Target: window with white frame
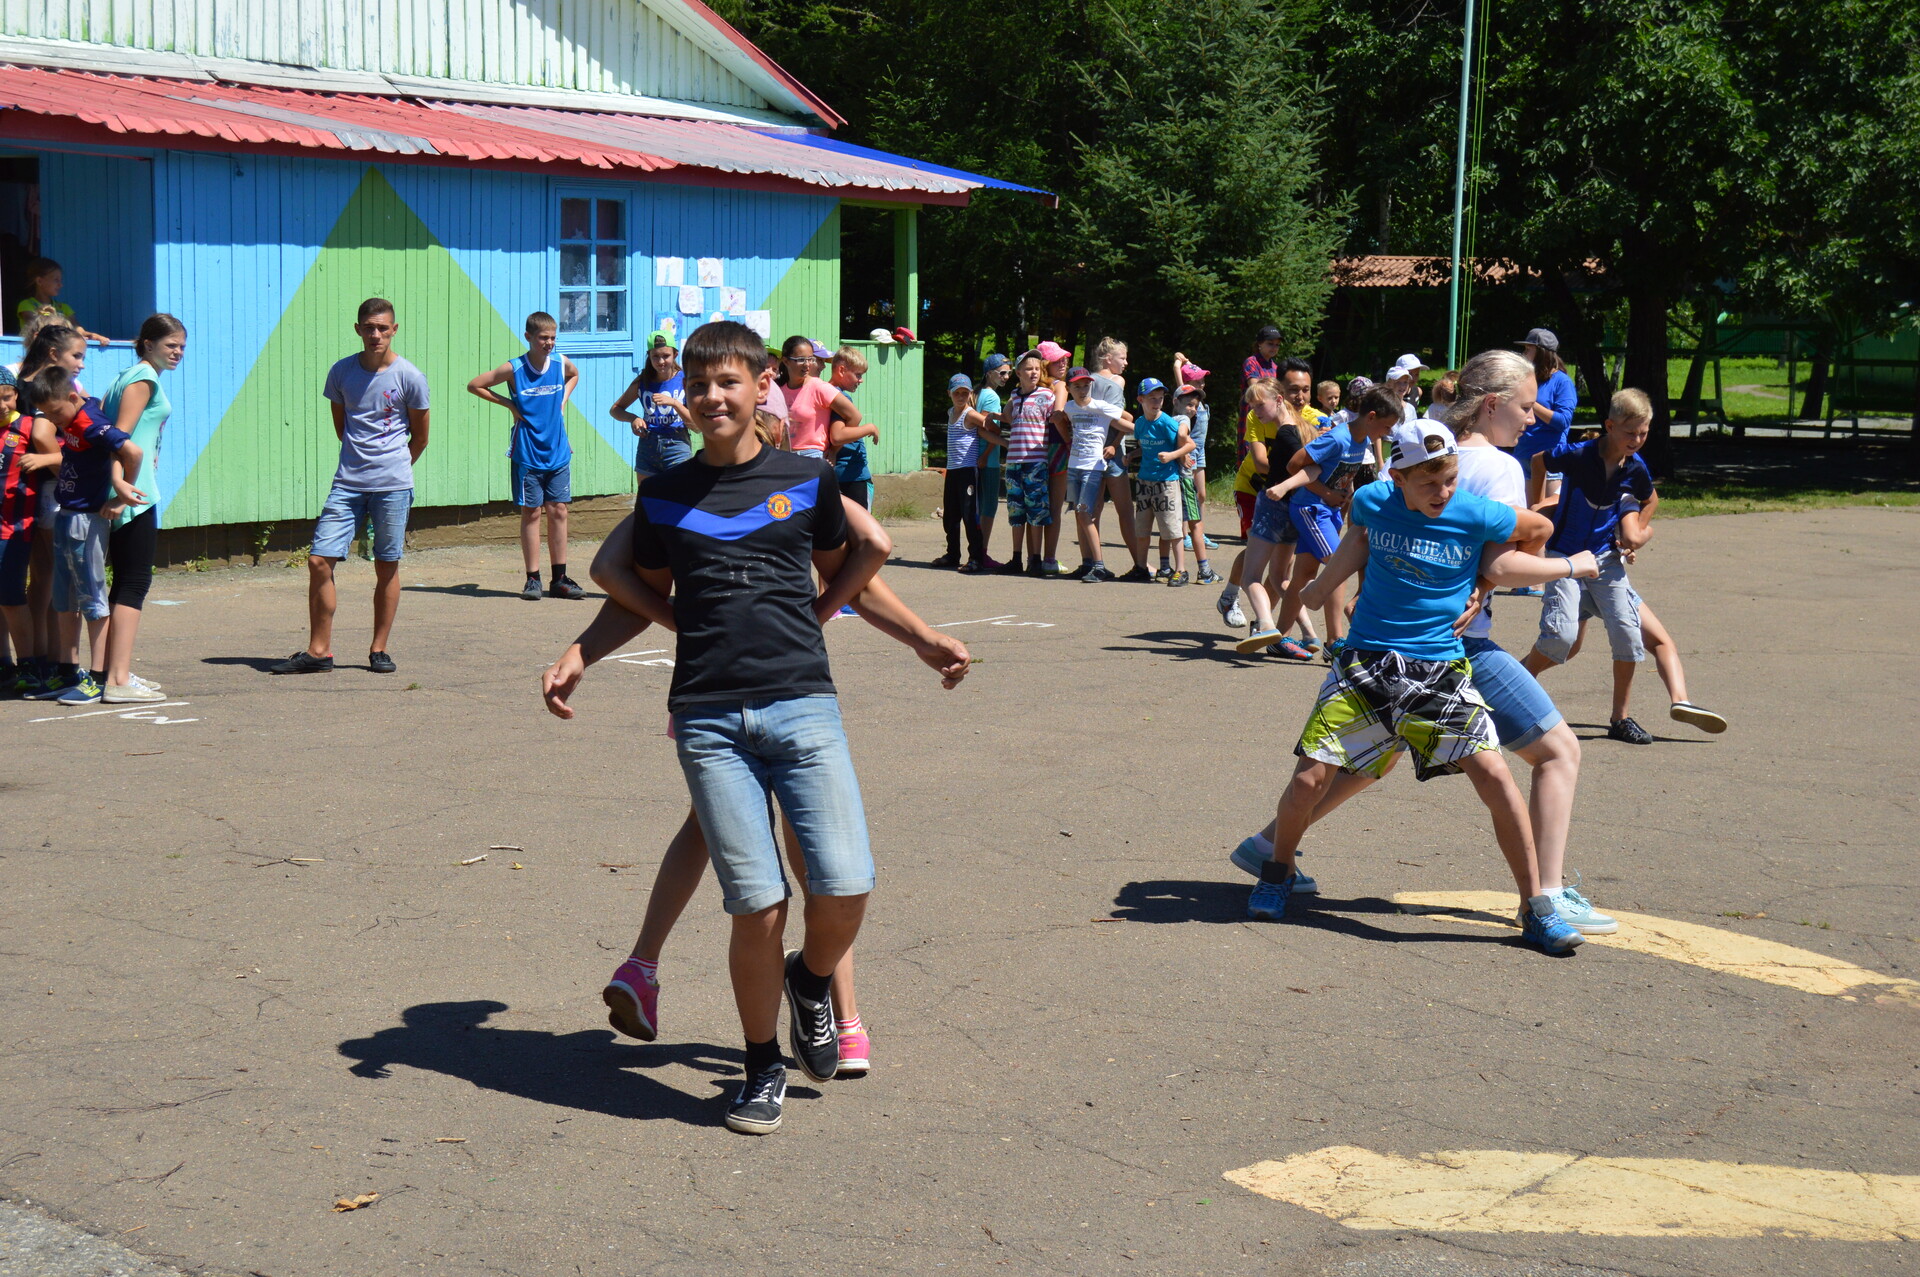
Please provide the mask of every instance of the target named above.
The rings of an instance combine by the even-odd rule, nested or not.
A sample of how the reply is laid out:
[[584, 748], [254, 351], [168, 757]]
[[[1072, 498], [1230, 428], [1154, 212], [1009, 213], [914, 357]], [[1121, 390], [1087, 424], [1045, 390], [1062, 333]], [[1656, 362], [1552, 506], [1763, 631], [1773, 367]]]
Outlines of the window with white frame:
[[558, 329], [561, 333], [624, 334], [629, 330], [628, 236], [628, 210], [625, 198], [563, 193], [559, 198], [559, 226]]

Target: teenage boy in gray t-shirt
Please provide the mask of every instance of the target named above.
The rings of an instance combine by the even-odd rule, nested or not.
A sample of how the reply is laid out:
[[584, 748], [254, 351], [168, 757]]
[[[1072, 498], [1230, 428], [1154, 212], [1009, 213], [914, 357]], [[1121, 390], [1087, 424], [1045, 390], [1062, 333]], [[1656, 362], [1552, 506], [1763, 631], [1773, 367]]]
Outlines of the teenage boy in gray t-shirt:
[[373, 633], [368, 666], [375, 673], [393, 673], [397, 667], [386, 649], [400, 598], [398, 571], [413, 493], [413, 468], [428, 442], [429, 390], [424, 374], [390, 348], [398, 326], [392, 302], [372, 297], [360, 305], [355, 329], [364, 350], [331, 366], [324, 388], [341, 448], [338, 470], [314, 531], [309, 560], [309, 647], [271, 668], [274, 674], [326, 673], [333, 668], [332, 629], [337, 603], [333, 566], [346, 556], [354, 537], [371, 519], [375, 576]]

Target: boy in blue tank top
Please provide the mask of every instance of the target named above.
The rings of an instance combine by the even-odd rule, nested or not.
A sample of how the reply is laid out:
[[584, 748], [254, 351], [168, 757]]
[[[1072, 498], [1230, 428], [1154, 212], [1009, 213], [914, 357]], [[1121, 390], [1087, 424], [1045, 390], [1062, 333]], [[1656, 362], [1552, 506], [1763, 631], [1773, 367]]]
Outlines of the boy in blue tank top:
[[[556, 355], [557, 323], [547, 312], [533, 312], [526, 320], [527, 353], [469, 381], [469, 393], [508, 410], [514, 418], [509, 451], [511, 486], [521, 516], [520, 541], [527, 576], [520, 597], [536, 602], [542, 595], [538, 565], [541, 520], [544, 514], [552, 576], [547, 595], [575, 600], [584, 598], [584, 591], [566, 572], [571, 450], [564, 423], [565, 406], [579, 379], [578, 369], [563, 355]], [[507, 395], [498, 394], [492, 387], [506, 385]]]

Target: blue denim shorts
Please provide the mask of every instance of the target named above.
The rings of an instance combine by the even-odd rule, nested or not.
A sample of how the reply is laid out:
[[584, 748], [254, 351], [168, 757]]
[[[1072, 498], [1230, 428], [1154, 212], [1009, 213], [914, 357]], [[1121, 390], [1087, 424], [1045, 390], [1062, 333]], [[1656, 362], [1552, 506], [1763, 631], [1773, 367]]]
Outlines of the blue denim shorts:
[[1072, 469], [1067, 470], [1066, 502], [1076, 510], [1090, 515], [1097, 511], [1103, 498], [1107, 479], [1107, 471], [1103, 468], [1086, 470]]
[[812, 895], [857, 897], [873, 890], [875, 876], [863, 806], [835, 696], [818, 694], [790, 698], [696, 705], [673, 714], [673, 731], [677, 752], [729, 914], [750, 915], [780, 903], [793, 894], [776, 839], [775, 799], [795, 830], [807, 868], [807, 888]]
[[1509, 750], [1520, 750], [1538, 741], [1542, 736], [1564, 720], [1548, 693], [1517, 659], [1487, 637], [1468, 636], [1462, 640], [1471, 666], [1471, 680], [1489, 706], [1501, 746]]
[[566, 504], [571, 502], [570, 465], [549, 469], [533, 469], [514, 462], [511, 467], [511, 479], [516, 505], [530, 509], [549, 504]]
[[61, 510], [56, 515], [53, 527], [54, 568], [51, 607], [54, 612], [79, 613], [89, 621], [103, 620], [110, 615], [106, 570], [106, 547], [112, 521], [99, 514]]
[[1247, 535], [1277, 545], [1295, 543], [1298, 533], [1285, 502], [1272, 500], [1262, 492], [1256, 495], [1254, 511]]
[[331, 559], [346, 559], [354, 538], [370, 520], [373, 526], [373, 556], [376, 561], [397, 563], [403, 556], [406, 527], [413, 496], [412, 489], [377, 492], [360, 492], [344, 489], [336, 484], [330, 491], [314, 529], [310, 555]]
[[1316, 503], [1311, 505], [1290, 505], [1289, 513], [1298, 534], [1297, 548], [1300, 554], [1308, 555], [1323, 562], [1330, 558], [1338, 544], [1343, 524], [1341, 515], [1325, 504]]
[[661, 473], [692, 458], [693, 451], [686, 430], [648, 430], [636, 438], [635, 471], [648, 475]]

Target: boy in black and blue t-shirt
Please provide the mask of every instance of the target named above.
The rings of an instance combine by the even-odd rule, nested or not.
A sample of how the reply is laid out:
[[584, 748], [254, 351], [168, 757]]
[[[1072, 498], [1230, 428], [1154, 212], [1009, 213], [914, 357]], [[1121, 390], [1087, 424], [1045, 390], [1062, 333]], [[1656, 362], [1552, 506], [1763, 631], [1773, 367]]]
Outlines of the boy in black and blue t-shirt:
[[[611, 601], [546, 678], [549, 703], [563, 703], [585, 666], [617, 649], [650, 620], [679, 635], [669, 701], [678, 754], [733, 924], [730, 965], [746, 1042], [746, 1081], [728, 1109], [727, 1125], [744, 1133], [767, 1133], [780, 1125], [786, 1082], [776, 1029], [783, 988], [790, 1008], [790, 1045], [802, 1069], [815, 1081], [832, 1078], [840, 1061], [829, 979], [857, 934], [874, 877], [861, 798], [841, 723], [822, 633], [822, 620], [862, 596], [890, 549], [882, 534], [852, 539], [833, 471], [825, 461], [773, 449], [755, 434], [755, 409], [771, 385], [761, 338], [742, 324], [718, 321], [694, 331], [683, 350], [688, 407], [705, 444], [695, 460], [643, 481], [632, 523], [633, 567], [644, 589], [628, 593], [630, 611]], [[775, 800], [795, 831], [806, 866], [808, 894], [804, 945], [782, 956], [789, 887], [769, 814]], [[965, 674], [962, 647], [947, 677]]]
[[[1649, 535], [1644, 522], [1656, 496], [1650, 471], [1638, 454], [1649, 434], [1653, 407], [1644, 392], [1629, 388], [1614, 394], [1600, 439], [1570, 444], [1565, 425], [1543, 453], [1548, 470], [1563, 476], [1547, 554], [1565, 557], [1587, 550], [1597, 558], [1601, 572], [1593, 580], [1551, 582], [1545, 587], [1538, 640], [1522, 664], [1536, 677], [1551, 666], [1566, 663], [1576, 645], [1584, 619], [1597, 615], [1606, 629], [1613, 658], [1613, 690], [1608, 737], [1627, 744], [1651, 744], [1655, 738], [1626, 713], [1636, 666], [1646, 658], [1638, 596], [1627, 576], [1626, 566]], [[1681, 699], [1671, 704], [1670, 717], [1715, 732], [1725, 730], [1724, 718]]]

